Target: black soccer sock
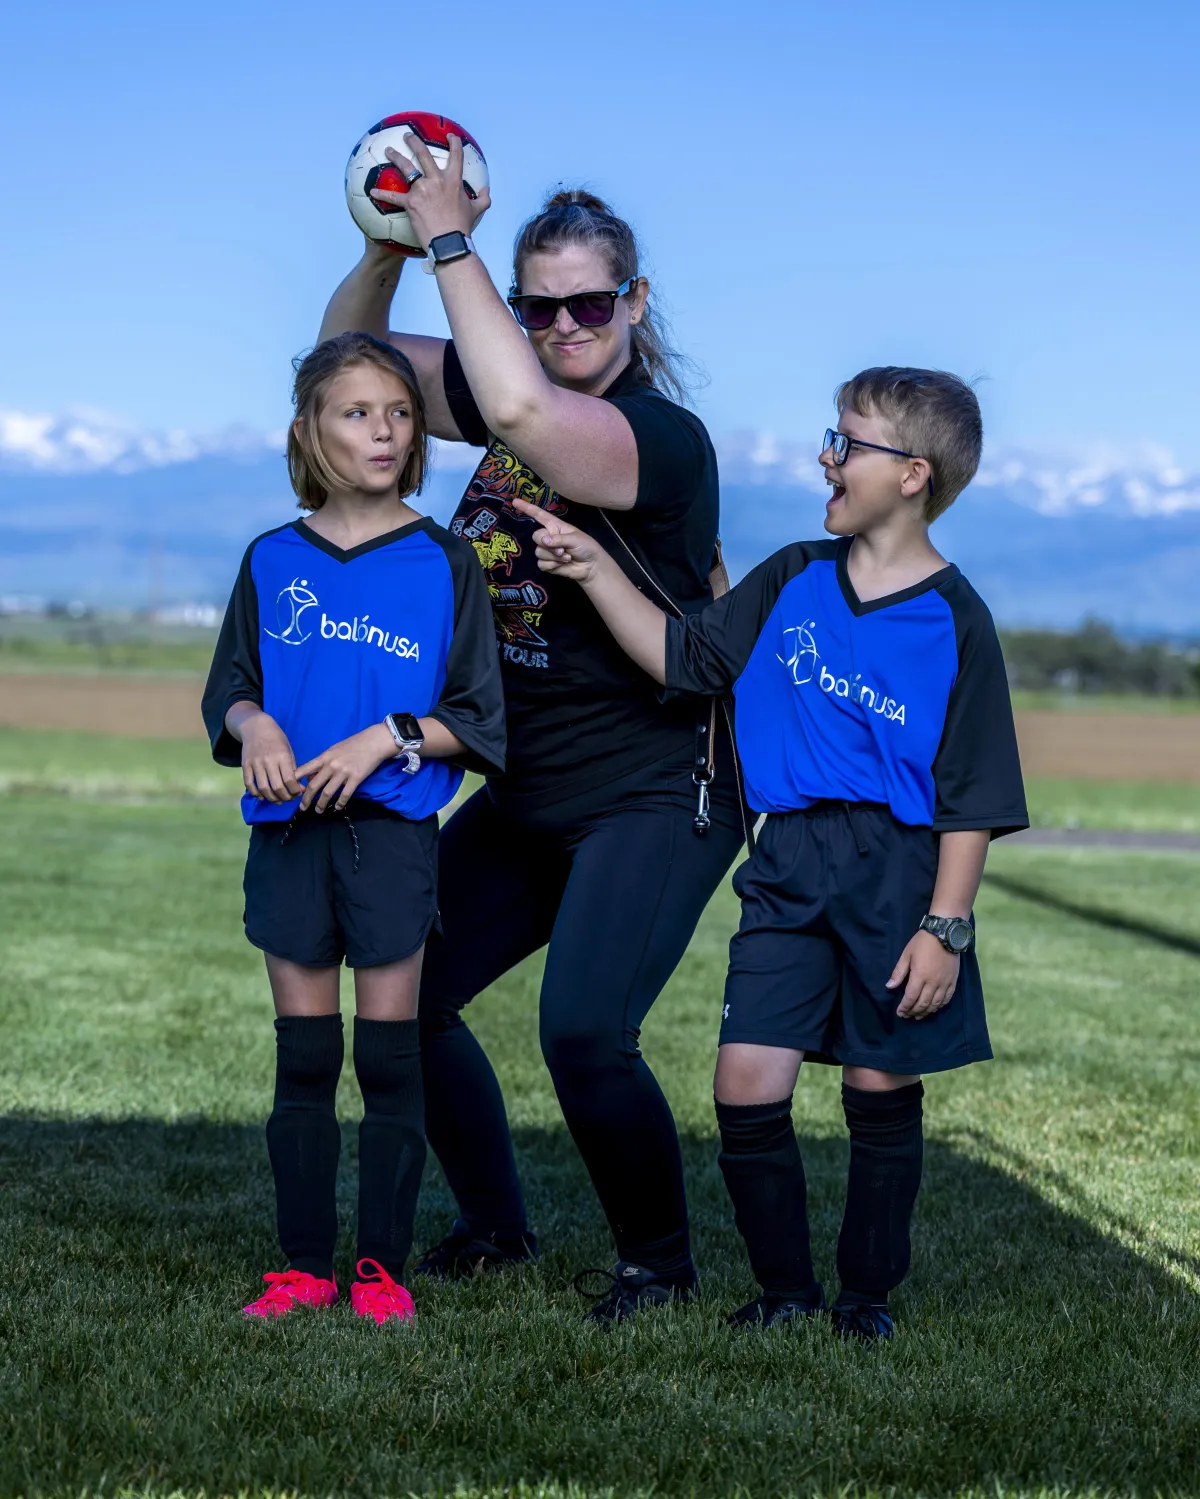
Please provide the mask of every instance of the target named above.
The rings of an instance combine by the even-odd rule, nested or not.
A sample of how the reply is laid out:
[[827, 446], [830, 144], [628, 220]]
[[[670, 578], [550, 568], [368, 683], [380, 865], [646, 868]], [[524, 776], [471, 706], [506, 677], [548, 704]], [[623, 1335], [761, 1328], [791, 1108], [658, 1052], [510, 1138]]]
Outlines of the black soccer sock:
[[868, 1091], [842, 1085], [843, 1106], [851, 1140], [851, 1157], [844, 1218], [838, 1242], [837, 1261], [842, 1293], [863, 1301], [886, 1302], [888, 1293], [904, 1279], [910, 1264], [910, 1222], [921, 1179], [923, 1156], [922, 1113], [923, 1085], [919, 1082], [891, 1091]]
[[275, 1183], [279, 1242], [291, 1268], [331, 1279], [338, 1224], [335, 1195], [341, 1132], [335, 1114], [335, 1097], [344, 1055], [342, 1017], [335, 1014], [319, 1016], [283, 1016], [276, 1019], [277, 1067], [274, 1107], [266, 1126], [267, 1144]]
[[414, 1215], [426, 1153], [418, 1020], [380, 1021], [356, 1017], [354, 1024], [354, 1065], [364, 1101], [364, 1114], [359, 1133], [359, 1175], [358, 1257], [374, 1259], [394, 1278], [400, 1281], [412, 1244]]
[[736, 1225], [746, 1244], [753, 1273], [766, 1294], [812, 1301], [819, 1293], [812, 1264], [806, 1204], [806, 1178], [791, 1119], [792, 1097], [764, 1104], [739, 1105], [715, 1104], [722, 1145], [719, 1163], [734, 1209]]

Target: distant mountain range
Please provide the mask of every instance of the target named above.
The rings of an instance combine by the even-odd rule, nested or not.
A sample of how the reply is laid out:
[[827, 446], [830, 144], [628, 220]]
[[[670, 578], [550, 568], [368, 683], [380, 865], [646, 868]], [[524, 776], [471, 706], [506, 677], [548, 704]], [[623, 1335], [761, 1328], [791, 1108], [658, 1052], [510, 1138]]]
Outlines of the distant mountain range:
[[[21, 598], [125, 608], [186, 601], [224, 602], [245, 544], [255, 534], [296, 515], [282, 459], [283, 435], [236, 431], [209, 437], [137, 433], [92, 414], [63, 419], [0, 412], [0, 609]], [[1002, 624], [1070, 627], [1090, 613], [1128, 632], [1200, 637], [1200, 474], [1187, 474], [1161, 453], [1140, 460], [1071, 462], [1010, 450], [989, 454], [974, 483], [934, 529], [935, 542], [968, 574]], [[735, 434], [718, 442], [722, 471], [722, 532], [727, 558], [736, 577], [788, 540], [821, 534], [825, 487], [810, 445], [785, 444], [762, 434]], [[469, 472], [470, 451], [456, 446], [440, 447], [423, 505], [440, 520], [449, 517]]]

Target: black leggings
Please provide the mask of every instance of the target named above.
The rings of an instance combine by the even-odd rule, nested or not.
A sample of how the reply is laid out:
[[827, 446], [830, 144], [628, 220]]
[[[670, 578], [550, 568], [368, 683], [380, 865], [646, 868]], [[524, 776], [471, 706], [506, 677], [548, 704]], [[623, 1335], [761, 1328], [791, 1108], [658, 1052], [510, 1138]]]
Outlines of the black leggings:
[[439, 900], [443, 935], [432, 935], [426, 949], [420, 1009], [428, 1142], [443, 1166], [466, 1226], [474, 1235], [517, 1235], [526, 1228], [524, 1205], [501, 1091], [487, 1057], [461, 1017], [464, 1006], [517, 962], [549, 943], [540, 1001], [540, 1043], [568, 1127], [592, 1178], [622, 1259], [667, 1274], [690, 1266], [686, 1201], [678, 1140], [668, 1105], [638, 1046], [641, 1023], [683, 954], [704, 909], [743, 841], [740, 818], [728, 786], [703, 838], [692, 827], [694, 809], [686, 776], [651, 771], [639, 777], [638, 789], [608, 788], [599, 811], [596, 795], [528, 816], [501, 810], [485, 789], [472, 797], [443, 828], [439, 850]]

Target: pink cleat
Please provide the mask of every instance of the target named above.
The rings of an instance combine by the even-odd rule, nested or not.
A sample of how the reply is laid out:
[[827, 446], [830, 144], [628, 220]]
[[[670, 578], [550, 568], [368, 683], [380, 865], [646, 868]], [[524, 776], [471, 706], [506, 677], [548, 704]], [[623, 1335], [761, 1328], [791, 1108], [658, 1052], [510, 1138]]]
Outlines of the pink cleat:
[[[351, 1306], [357, 1317], [372, 1317], [380, 1325], [390, 1320], [402, 1321], [412, 1319], [415, 1315], [413, 1299], [407, 1289], [397, 1283], [375, 1260], [363, 1259], [358, 1262], [356, 1272], [361, 1278], [351, 1286]], [[368, 1277], [366, 1273], [368, 1266], [375, 1272]]]
[[263, 1278], [269, 1289], [258, 1299], [242, 1309], [246, 1317], [282, 1318], [298, 1306], [324, 1307], [334, 1304], [339, 1299], [335, 1280], [319, 1278], [309, 1273], [296, 1270], [289, 1270], [282, 1272], [268, 1272]]

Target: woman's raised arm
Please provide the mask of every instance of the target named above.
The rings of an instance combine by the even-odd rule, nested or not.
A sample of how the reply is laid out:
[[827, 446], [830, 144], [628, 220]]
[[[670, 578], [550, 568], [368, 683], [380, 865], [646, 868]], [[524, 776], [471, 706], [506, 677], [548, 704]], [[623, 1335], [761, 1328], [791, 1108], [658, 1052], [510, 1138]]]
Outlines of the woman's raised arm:
[[429, 431], [435, 436], [450, 441], [464, 440], [446, 402], [443, 378], [444, 339], [390, 332], [388, 327], [391, 307], [406, 258], [368, 241], [362, 258], [336, 289], [327, 305], [318, 334], [318, 343], [347, 331], [364, 331], [383, 341], [390, 341], [408, 357], [416, 373], [426, 408]]
[[[638, 493], [638, 455], [632, 427], [616, 407], [596, 398], [602, 391], [587, 394], [552, 383], [477, 255], [469, 255], [439, 267], [437, 279], [457, 352], [473, 396], [487, 425], [553, 488], [581, 503], [612, 509], [631, 509]], [[423, 244], [452, 230], [470, 234], [477, 206], [466, 199], [461, 186], [462, 140], [450, 135], [450, 160], [442, 170], [422, 143], [410, 135], [406, 143], [422, 172], [404, 196], [379, 192], [380, 201], [403, 203]], [[635, 322], [646, 299], [644, 281], [628, 293], [629, 316]], [[601, 289], [597, 287], [568, 287], [561, 292]]]

